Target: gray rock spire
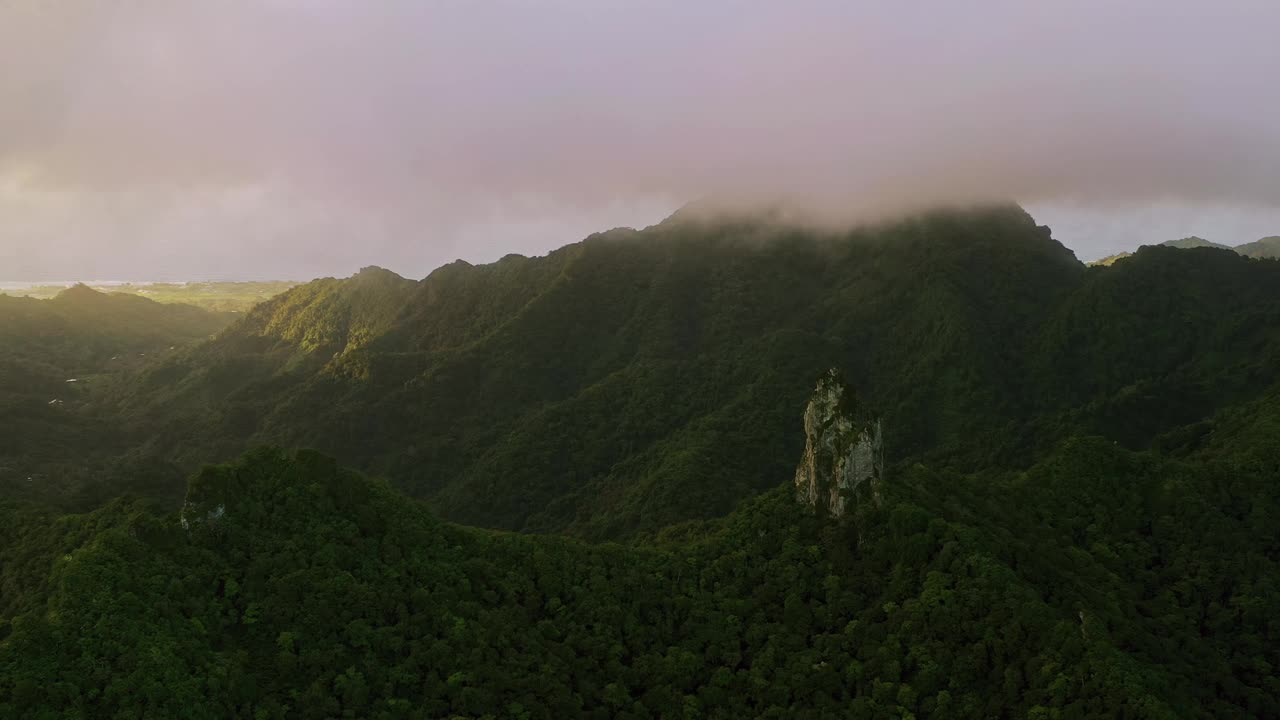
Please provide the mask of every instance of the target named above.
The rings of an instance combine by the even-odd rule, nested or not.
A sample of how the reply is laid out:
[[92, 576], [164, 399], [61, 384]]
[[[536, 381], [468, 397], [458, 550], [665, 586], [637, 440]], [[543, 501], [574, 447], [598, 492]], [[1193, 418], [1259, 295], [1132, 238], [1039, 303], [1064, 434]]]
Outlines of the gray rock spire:
[[797, 499], [821, 513], [838, 518], [845, 513], [848, 502], [865, 494], [878, 504], [880, 500], [883, 466], [882, 425], [880, 419], [867, 416], [842, 381], [839, 371], [831, 369], [819, 379], [803, 416], [806, 439], [806, 447], [796, 471], [795, 482]]

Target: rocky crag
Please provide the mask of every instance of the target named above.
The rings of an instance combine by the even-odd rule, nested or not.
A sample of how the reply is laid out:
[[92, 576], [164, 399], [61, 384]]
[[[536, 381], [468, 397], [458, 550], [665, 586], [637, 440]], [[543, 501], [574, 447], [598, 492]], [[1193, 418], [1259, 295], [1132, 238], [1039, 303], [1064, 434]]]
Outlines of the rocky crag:
[[872, 416], [859, 406], [854, 395], [846, 386], [837, 370], [833, 369], [826, 372], [818, 381], [803, 416], [806, 439], [806, 448], [796, 471], [795, 482], [797, 499], [819, 513], [838, 518], [844, 515], [848, 506], [855, 498], [868, 497], [879, 504], [883, 477], [883, 457], [882, 424], [880, 418]]

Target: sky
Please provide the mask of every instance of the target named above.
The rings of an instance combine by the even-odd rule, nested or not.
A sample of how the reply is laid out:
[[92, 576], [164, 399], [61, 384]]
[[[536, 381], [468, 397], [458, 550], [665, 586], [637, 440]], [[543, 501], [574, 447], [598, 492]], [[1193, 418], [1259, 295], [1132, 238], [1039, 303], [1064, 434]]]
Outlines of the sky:
[[1015, 200], [1084, 259], [1191, 234], [1234, 245], [1280, 232], [1280, 42], [1280, 2], [1240, 0], [882, 2], [713, 0], [686, 1], [242, 0], [124, 0], [86, 3], [0, 0], [0, 280], [276, 278], [343, 276], [372, 263], [415, 278], [456, 257], [482, 263], [512, 252], [536, 255], [610, 227], [651, 225], [688, 201], [717, 197], [745, 203], [783, 200], [826, 222], [854, 223], [930, 205]]

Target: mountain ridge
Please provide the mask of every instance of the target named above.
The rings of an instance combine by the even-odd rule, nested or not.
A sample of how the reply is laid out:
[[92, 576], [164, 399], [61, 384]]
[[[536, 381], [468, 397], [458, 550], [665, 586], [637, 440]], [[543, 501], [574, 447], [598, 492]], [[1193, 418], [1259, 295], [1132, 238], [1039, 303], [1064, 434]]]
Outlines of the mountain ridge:
[[[609, 231], [535, 258], [508, 257], [485, 266], [453, 262], [418, 282], [375, 271], [359, 279], [315, 281], [271, 299], [208, 342], [168, 357], [145, 371], [140, 392], [127, 388], [108, 403], [133, 437], [145, 438], [137, 452], [188, 468], [234, 455], [255, 442], [318, 448], [353, 466], [388, 477], [453, 520], [493, 527], [621, 538], [654, 532], [674, 522], [721, 515], [783, 474], [799, 449], [790, 412], [804, 397], [795, 380], [838, 366], [894, 427], [889, 463], [923, 456], [969, 469], [988, 462], [1029, 462], [1065, 427], [1110, 434], [1138, 448], [1171, 430], [1159, 408], [1186, 397], [1174, 419], [1201, 418], [1217, 407], [1204, 392], [1204, 362], [1152, 339], [1165, 324], [1157, 312], [1109, 342], [1160, 356], [1165, 379], [1146, 378], [1139, 362], [1099, 371], [1106, 381], [1081, 380], [1091, 354], [1071, 348], [1096, 347], [1094, 306], [1122, 319], [1132, 290], [1088, 269], [1020, 208], [1002, 207], [937, 212], [841, 235], [739, 221], [660, 224], [641, 231]], [[1179, 277], [1236, 275], [1247, 287], [1266, 286], [1273, 272], [1242, 258], [1197, 268], [1160, 253], [1144, 253], [1140, 266]], [[1259, 331], [1230, 336], [1215, 330], [1209, 315], [1188, 315], [1195, 334], [1239, 348]], [[1154, 278], [1141, 284], [1146, 303], [1183, 303]], [[1148, 393], [1118, 405], [1098, 399], [1134, 381]], [[1257, 367], [1212, 379], [1238, 388], [1246, 377], [1271, 377]], [[1156, 419], [1123, 428], [1140, 399]], [[1274, 292], [1263, 289], [1248, 319], [1274, 306]], [[1007, 429], [1022, 425], [1033, 431], [1011, 436]]]
[[[1127, 717], [1153, 719], [1280, 715], [1276, 519], [1280, 508], [1280, 265], [1213, 249], [1148, 246], [1113, 267], [1087, 268], [1024, 213], [1007, 208], [935, 213], [841, 235], [772, 223], [684, 223], [600, 234], [538, 258], [507, 257], [490, 265], [451, 264], [416, 282], [376, 268], [296, 287], [201, 341], [151, 352], [115, 374], [76, 378], [77, 402], [43, 410], [46, 422], [14, 425], [17, 451], [0, 462], [0, 715], [252, 717], [706, 717]], [[92, 328], [97, 297], [80, 292]]]
[[[1234, 247], [1205, 240], [1196, 236], [1192, 236], [1185, 238], [1163, 242], [1159, 245], [1183, 249], [1204, 248], [1228, 250], [1247, 257], [1259, 259], [1280, 258], [1280, 236], [1268, 236], [1253, 242], [1242, 244]], [[1092, 266], [1109, 266], [1118, 261], [1133, 256], [1133, 252], [1122, 251], [1087, 263]]]

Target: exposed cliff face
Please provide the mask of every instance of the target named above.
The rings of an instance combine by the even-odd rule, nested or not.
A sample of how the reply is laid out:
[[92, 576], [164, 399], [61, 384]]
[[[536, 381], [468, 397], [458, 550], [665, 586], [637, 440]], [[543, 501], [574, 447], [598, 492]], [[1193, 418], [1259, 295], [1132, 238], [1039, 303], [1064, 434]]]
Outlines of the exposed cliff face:
[[234, 495], [231, 486], [233, 478], [229, 470], [219, 467], [206, 467], [189, 483], [187, 497], [180, 511], [179, 520], [182, 528], [190, 532], [202, 527], [216, 529], [226, 514], [228, 497]]
[[795, 482], [797, 499], [822, 513], [835, 517], [843, 516], [848, 500], [868, 493], [875, 502], [879, 503], [883, 473], [883, 456], [881, 419], [870, 417], [857, 406], [855, 399], [842, 382], [839, 372], [832, 368], [819, 380], [803, 415], [807, 446], [796, 471]]

